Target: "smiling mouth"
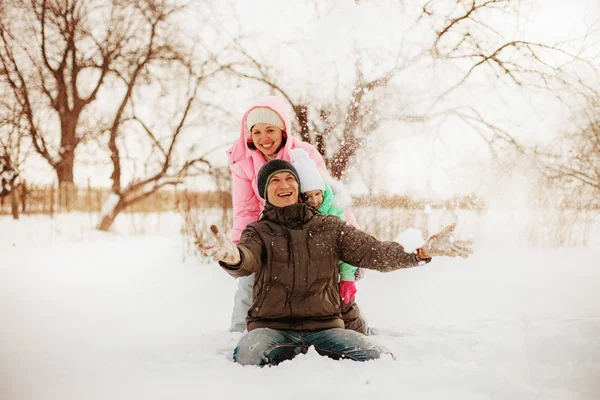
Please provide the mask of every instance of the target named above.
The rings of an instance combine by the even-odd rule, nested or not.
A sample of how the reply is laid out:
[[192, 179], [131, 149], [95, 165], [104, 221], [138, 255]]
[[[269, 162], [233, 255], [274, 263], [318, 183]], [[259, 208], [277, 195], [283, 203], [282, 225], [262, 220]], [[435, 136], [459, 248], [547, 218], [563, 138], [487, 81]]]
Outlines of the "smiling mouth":
[[293, 194], [290, 192], [284, 192], [286, 193], [281, 193], [277, 195], [277, 196], [281, 198], [282, 197], [289, 197]]
[[261, 144], [261, 146], [268, 149], [272, 147], [274, 143], [269, 143], [271, 144]]

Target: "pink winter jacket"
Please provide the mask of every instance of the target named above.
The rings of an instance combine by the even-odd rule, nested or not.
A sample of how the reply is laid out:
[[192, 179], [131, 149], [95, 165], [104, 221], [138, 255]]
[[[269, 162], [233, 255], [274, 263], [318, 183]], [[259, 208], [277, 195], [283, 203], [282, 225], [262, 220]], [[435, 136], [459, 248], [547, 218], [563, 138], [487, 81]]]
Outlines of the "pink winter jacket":
[[[257, 187], [257, 176], [260, 169], [266, 162], [260, 150], [250, 150], [247, 146], [247, 141], [250, 137], [250, 133], [246, 126], [246, 121], [249, 111], [257, 107], [267, 107], [278, 113], [284, 122], [287, 139], [285, 146], [277, 153], [277, 158], [290, 161], [289, 150], [296, 148], [303, 148], [316, 163], [318, 168], [324, 173], [328, 173], [323, 159], [319, 152], [310, 144], [291, 136], [290, 121], [286, 112], [286, 104], [284, 100], [275, 96], [269, 96], [256, 101], [245, 113], [241, 122], [241, 131], [239, 140], [227, 151], [232, 175], [232, 195], [234, 216], [232, 230], [230, 234], [231, 239], [235, 242], [239, 241], [242, 232], [248, 224], [258, 221], [260, 215], [265, 205], [265, 201], [260, 197]], [[346, 209], [346, 221], [357, 227], [356, 219], [350, 210]]]

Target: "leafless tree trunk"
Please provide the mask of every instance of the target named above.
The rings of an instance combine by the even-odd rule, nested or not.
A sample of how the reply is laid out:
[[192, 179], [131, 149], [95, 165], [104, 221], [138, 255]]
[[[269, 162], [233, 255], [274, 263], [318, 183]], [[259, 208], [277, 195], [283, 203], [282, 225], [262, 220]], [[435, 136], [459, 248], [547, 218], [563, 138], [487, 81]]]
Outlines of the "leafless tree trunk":
[[[14, 104], [23, 114], [22, 122], [26, 127], [35, 149], [55, 171], [60, 187], [73, 187], [76, 149], [83, 141], [96, 138], [106, 130], [101, 117], [94, 113], [98, 98], [102, 97], [104, 88], [114, 91], [119, 80], [126, 79], [128, 99], [135, 86], [144, 80], [149, 62], [159, 57], [167, 59], [170, 45], [169, 40], [157, 42], [155, 29], [168, 15], [158, 15], [156, 10], [170, 8], [173, 14], [181, 7], [176, 2], [151, 0], [122, 1], [118, 0], [3, 0], [0, 11], [0, 79], [12, 93], [16, 100]], [[123, 110], [114, 110], [121, 117]], [[136, 72], [125, 77], [132, 69]], [[149, 36], [153, 44], [147, 45]]]
[[12, 166], [9, 159], [4, 155], [0, 157], [0, 197], [10, 197], [11, 209], [13, 219], [19, 219], [19, 207], [17, 190], [18, 188], [18, 174]]
[[[83, 1], [58, 1], [32, 0], [28, 1], [5, 1], [0, 20], [0, 77], [12, 91], [18, 101], [16, 105], [23, 111], [28, 130], [36, 150], [55, 170], [60, 183], [73, 181], [74, 156], [76, 147], [83, 138], [84, 132], [77, 132], [80, 116], [87, 105], [94, 101], [108, 70], [112, 55], [103, 53], [106, 48], [91, 35], [88, 5]], [[60, 141], [53, 147], [50, 130], [40, 124], [39, 116], [51, 109], [59, 122]], [[97, 68], [101, 71], [94, 87], [89, 91], [81, 81], [80, 74]], [[18, 21], [28, 20], [32, 25], [15, 23], [18, 14]], [[96, 43], [90, 57], [88, 52], [92, 43]], [[81, 91], [89, 93], [84, 96]]]
[[[152, 195], [162, 188], [182, 183], [186, 177], [209, 172], [210, 165], [203, 155], [199, 155], [195, 146], [184, 151], [183, 137], [201, 108], [209, 107], [199, 101], [199, 92], [208, 78], [219, 72], [220, 68], [211, 54], [191, 54], [187, 48], [178, 45], [172, 30], [168, 30], [172, 15], [181, 9], [166, 2], [145, 11], [146, 25], [145, 34], [136, 52], [132, 56], [133, 63], [121, 72], [120, 77], [125, 88], [124, 95], [118, 100], [118, 108], [109, 128], [108, 148], [110, 152], [112, 168], [111, 178], [112, 182], [111, 195], [104, 208], [97, 229], [105, 231], [109, 229], [120, 212], [135, 203]], [[149, 121], [135, 109], [136, 99], [135, 90], [140, 80], [148, 82], [163, 82], [162, 87], [165, 98], [171, 97], [171, 102], [176, 102], [171, 115]], [[149, 158], [143, 167], [144, 172], [137, 175], [128, 183], [124, 182], [123, 164], [127, 151], [123, 143], [125, 132], [130, 136], [134, 133], [139, 135], [140, 140], [150, 144], [152, 149]], [[151, 76], [147, 75], [149, 70], [157, 71]], [[152, 101], [153, 108], [159, 106]]]
[[11, 213], [14, 220], [18, 220], [19, 218], [19, 204], [17, 191], [15, 187], [13, 186], [10, 192], [11, 202]]
[[[10, 197], [12, 213], [14, 219], [19, 219], [18, 189], [21, 183], [19, 177], [22, 171], [22, 166], [27, 157], [31, 154], [28, 147], [25, 142], [26, 136], [23, 128], [20, 123], [20, 119], [21, 115], [10, 106], [13, 99], [5, 93], [0, 98], [0, 197]], [[0, 90], [2, 86], [0, 83]]]

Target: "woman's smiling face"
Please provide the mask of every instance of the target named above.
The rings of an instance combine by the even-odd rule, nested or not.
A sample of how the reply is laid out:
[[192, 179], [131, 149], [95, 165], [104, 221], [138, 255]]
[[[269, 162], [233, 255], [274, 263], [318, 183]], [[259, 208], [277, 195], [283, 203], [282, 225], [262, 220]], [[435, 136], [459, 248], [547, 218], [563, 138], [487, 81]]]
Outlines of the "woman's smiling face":
[[251, 138], [254, 145], [263, 155], [267, 161], [275, 158], [283, 140], [283, 132], [279, 127], [265, 123], [256, 123], [251, 130]]

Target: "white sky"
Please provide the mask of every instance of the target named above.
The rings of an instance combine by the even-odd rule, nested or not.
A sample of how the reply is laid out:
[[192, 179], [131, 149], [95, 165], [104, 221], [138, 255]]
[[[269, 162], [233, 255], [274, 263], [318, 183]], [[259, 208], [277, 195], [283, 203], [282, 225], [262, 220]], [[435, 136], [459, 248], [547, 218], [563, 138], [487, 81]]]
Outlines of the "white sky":
[[[343, 87], [351, 84], [353, 79], [350, 56], [355, 42], [361, 46], [375, 48], [375, 69], [386, 69], [393, 61], [389, 55], [403, 41], [406, 55], [411, 54], [427, 33], [413, 30], [410, 35], [403, 35], [409, 23], [414, 20], [415, 3], [394, 1], [364, 2], [358, 8], [354, 1], [306, 2], [283, 2], [271, 0], [240, 1], [212, 3], [212, 22], [233, 35], [240, 30], [252, 38], [245, 42], [259, 56], [273, 62], [285, 87], [311, 86], [313, 97], [322, 92], [325, 98], [335, 91], [337, 82], [341, 82]], [[410, 192], [429, 197], [440, 197], [477, 191], [486, 177], [481, 172], [489, 169], [489, 153], [477, 134], [455, 119], [448, 119], [437, 125], [399, 123], [385, 125], [370, 138], [367, 146], [358, 157], [358, 167], [365, 169], [362, 174], [377, 177], [372, 189], [395, 193]], [[491, 88], [483, 76], [475, 76], [461, 91], [458, 98], [449, 98], [447, 105], [486, 103], [487, 117], [497, 121], [511, 121], [511, 127], [519, 126], [518, 137], [551, 138], [569, 116], [552, 98], [526, 95], [514, 89]], [[507, 32], [517, 30], [528, 38], [550, 42], [579, 36], [600, 17], [599, 4], [595, 1], [572, 1], [567, 7], [562, 0], [546, 0], [526, 4], [517, 24], [512, 23], [512, 16], [494, 16]], [[198, 140], [205, 149], [230, 143], [239, 136], [239, 119], [252, 98], [269, 94], [263, 87], [250, 83], [231, 89], [225, 81], [222, 89], [214, 98], [234, 116], [229, 120], [222, 120], [205, 127], [199, 127], [189, 140]], [[418, 103], [444, 84], [455, 72], [442, 67], [425, 74], [409, 70], [400, 74], [397, 83], [401, 89], [393, 96], [403, 101]], [[87, 151], [82, 147], [76, 169], [76, 181], [80, 184], [109, 185], [110, 167], [105, 156], [94, 149]], [[199, 34], [204, 24], [196, 22], [208, 11], [199, 3], [192, 3], [195, 11], [183, 25], [192, 35]], [[32, 162], [36, 172], [27, 171], [27, 175], [36, 182], [55, 179], [53, 173], [41, 162]], [[212, 155], [211, 160], [220, 165], [226, 164], [226, 156], [220, 150]], [[356, 173], [350, 177], [356, 193], [364, 191]], [[320, 102], [320, 98], [311, 98], [312, 104]], [[321, 18], [314, 18], [316, 9]], [[161, 108], [159, 103], [149, 105]]]

